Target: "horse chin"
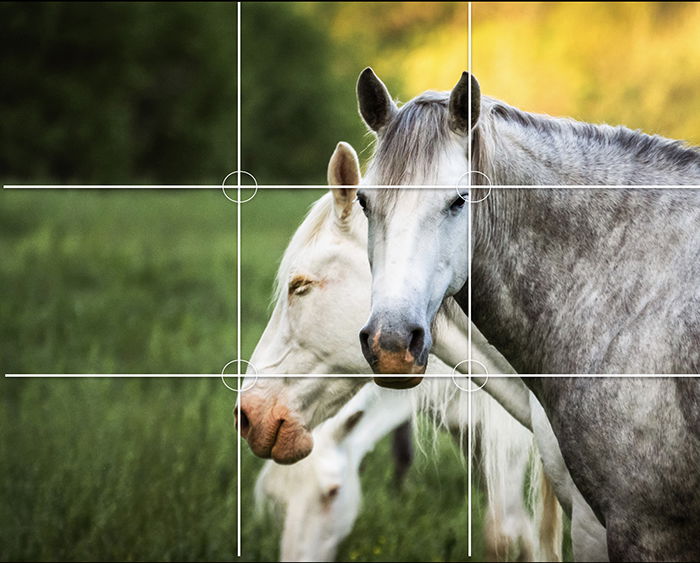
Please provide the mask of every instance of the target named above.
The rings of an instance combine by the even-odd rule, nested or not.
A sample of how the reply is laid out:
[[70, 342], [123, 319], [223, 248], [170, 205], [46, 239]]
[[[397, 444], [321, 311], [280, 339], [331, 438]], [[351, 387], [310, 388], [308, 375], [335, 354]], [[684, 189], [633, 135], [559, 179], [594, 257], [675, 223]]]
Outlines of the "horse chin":
[[313, 446], [313, 436], [301, 418], [284, 405], [278, 404], [271, 407], [264, 401], [254, 402], [258, 398], [252, 394], [245, 396], [246, 403], [245, 410], [251, 426], [244, 436], [255, 456], [267, 459], [271, 459], [280, 464], [292, 464], [306, 457], [311, 453]]
[[426, 372], [427, 362], [424, 364], [417, 363], [411, 354], [383, 353], [378, 358], [379, 361], [373, 366], [374, 371], [379, 374], [402, 373], [411, 376], [403, 377], [387, 377], [375, 376], [374, 381], [378, 386], [394, 389], [407, 389], [412, 388], [420, 384], [423, 378], [422, 375]]
[[296, 425], [283, 423], [279, 431], [277, 438], [270, 451], [272, 459], [278, 464], [287, 465], [293, 464], [308, 456], [311, 452], [313, 448], [313, 439], [312, 435], [306, 428]]
[[382, 387], [394, 389], [407, 389], [415, 387], [421, 383], [423, 378], [422, 376], [417, 376], [413, 377], [373, 377], [376, 384]]

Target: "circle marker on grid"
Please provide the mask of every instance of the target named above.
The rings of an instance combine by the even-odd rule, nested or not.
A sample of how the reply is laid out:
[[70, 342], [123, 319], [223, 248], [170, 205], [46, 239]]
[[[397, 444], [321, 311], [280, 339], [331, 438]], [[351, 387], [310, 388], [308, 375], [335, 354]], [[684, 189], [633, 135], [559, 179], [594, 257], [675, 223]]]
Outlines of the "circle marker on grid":
[[[455, 365], [453, 369], [452, 378], [453, 382], [460, 390], [471, 393], [482, 389], [488, 381], [488, 371], [485, 365], [479, 361], [473, 359], [471, 360], [467, 359], [462, 361]], [[456, 371], [462, 364], [470, 362], [480, 365], [483, 369], [485, 373], [483, 374], [476, 374], [481, 376], [485, 374], [486, 378], [485, 381], [479, 386], [475, 388], [467, 389], [461, 386], [457, 383], [456, 376]], [[470, 375], [460, 374], [460, 375], [470, 378]]]
[[[488, 175], [482, 172], [475, 170], [470, 171], [472, 172], [467, 171], [460, 177], [455, 187], [458, 195], [460, 197], [469, 203], [478, 203], [483, 201], [487, 199], [490, 195], [492, 191], [492, 184], [491, 180]], [[485, 178], [488, 182], [488, 191], [485, 196], [477, 200], [473, 200], [465, 198], [460, 192], [461, 183], [465, 176], [470, 174], [479, 174]]]
[[[257, 372], [257, 368], [250, 362], [246, 360], [231, 360], [224, 366], [221, 372], [221, 378], [224, 385], [230, 390], [236, 392], [243, 392], [248, 390], [255, 386], [258, 380]], [[253, 383], [248, 386], [241, 389], [235, 389], [228, 385], [225, 379], [226, 376], [225, 371], [227, 367], [236, 362], [242, 362], [246, 364], [250, 367], [255, 371], [255, 378], [253, 381]], [[233, 373], [230, 377], [237, 377], [239, 376]], [[240, 374], [243, 375], [248, 375], [246, 374]]]
[[[246, 171], [233, 171], [227, 175], [224, 179], [222, 183], [222, 190], [225, 197], [230, 201], [234, 203], [246, 203], [254, 198], [258, 191], [258, 184], [256, 178], [250, 173]], [[233, 199], [229, 197], [226, 191], [226, 182], [233, 174], [245, 174], [253, 180], [254, 184], [254, 191], [252, 195], [246, 199], [239, 202], [237, 199]], [[250, 189], [251, 186], [228, 186], [234, 188], [243, 188]]]

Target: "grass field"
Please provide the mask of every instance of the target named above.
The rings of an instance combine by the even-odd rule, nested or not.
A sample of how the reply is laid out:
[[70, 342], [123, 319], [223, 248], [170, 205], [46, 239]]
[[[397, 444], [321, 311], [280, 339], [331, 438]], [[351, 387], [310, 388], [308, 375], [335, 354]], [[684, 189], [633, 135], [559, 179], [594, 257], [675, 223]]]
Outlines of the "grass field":
[[[11, 192], [0, 192], [0, 279], [2, 283], [0, 356], [4, 373], [217, 373], [235, 354], [235, 207], [215, 191], [111, 191]], [[3, 378], [0, 382], [0, 554], [1, 560], [235, 560], [235, 434], [231, 423], [235, 396], [217, 379], [82, 380], [52, 379], [19, 380]], [[338, 560], [466, 560], [466, 472], [449, 438], [442, 437], [434, 457], [419, 456], [400, 491], [393, 486], [388, 442], [384, 440], [365, 461], [362, 477], [365, 493], [363, 511], [351, 536], [342, 545]], [[244, 357], [248, 357], [266, 321], [272, 280], [283, 247], [318, 191], [261, 193], [244, 208], [242, 245]], [[243, 447], [243, 561], [276, 560], [279, 534], [273, 521], [253, 515], [252, 485], [261, 462]], [[474, 558], [481, 558], [481, 498], [476, 492]]]

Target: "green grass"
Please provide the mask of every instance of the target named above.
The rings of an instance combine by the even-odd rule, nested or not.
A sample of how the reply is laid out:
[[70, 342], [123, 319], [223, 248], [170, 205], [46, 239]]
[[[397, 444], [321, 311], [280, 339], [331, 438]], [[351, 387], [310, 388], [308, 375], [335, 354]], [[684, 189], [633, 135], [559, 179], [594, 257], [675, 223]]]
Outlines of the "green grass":
[[4, 371], [37, 373], [108, 372], [171, 372], [216, 373], [235, 353], [235, 287], [231, 282], [235, 267], [235, 209], [217, 192], [109, 191], [44, 191], [2, 192], [0, 210], [3, 298], [1, 303], [2, 333], [0, 355]]
[[[236, 329], [235, 287], [236, 207], [216, 191], [79, 191], [4, 192], [0, 193], [0, 278], [3, 296], [0, 302], [0, 359], [4, 373], [218, 373], [224, 364], [235, 357]], [[232, 413], [235, 397], [218, 379], [24, 380], [0, 379], [0, 560], [235, 560], [236, 457]], [[365, 460], [362, 478], [365, 493], [363, 511], [351, 536], [342, 545], [338, 560], [363, 561], [466, 560], [466, 472], [449, 437], [441, 437], [431, 458], [419, 455], [401, 491], [393, 486], [388, 440], [384, 440]], [[315, 191], [261, 193], [243, 208], [242, 273], [244, 357], [248, 357], [266, 322], [272, 280], [283, 248], [312, 200], [321, 194]], [[279, 531], [271, 521], [254, 516], [251, 486], [262, 461], [252, 456], [243, 444], [243, 561], [268, 561], [277, 559]], [[477, 490], [474, 538], [474, 559], [482, 557], [481, 498]]]

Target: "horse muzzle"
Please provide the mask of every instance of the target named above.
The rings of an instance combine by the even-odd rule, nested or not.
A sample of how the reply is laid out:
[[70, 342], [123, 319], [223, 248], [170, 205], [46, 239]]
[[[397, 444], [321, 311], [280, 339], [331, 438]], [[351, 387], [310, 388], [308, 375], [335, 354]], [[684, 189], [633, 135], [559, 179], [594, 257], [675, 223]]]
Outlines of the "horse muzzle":
[[[414, 323], [399, 324], [389, 331], [375, 326], [371, 320], [360, 332], [360, 337], [363, 353], [375, 374], [409, 374], [415, 376], [424, 374], [427, 366], [427, 361], [431, 343], [430, 336], [420, 324]], [[380, 386], [399, 389], [414, 387], [421, 382], [422, 377], [374, 377], [375, 382]]]
[[271, 459], [280, 464], [292, 464], [309, 455], [313, 447], [313, 437], [308, 429], [286, 406], [268, 401], [249, 392], [241, 395], [240, 412], [240, 418], [237, 406], [234, 412], [236, 426], [242, 437], [247, 440], [252, 452], [257, 456], [262, 458]]

